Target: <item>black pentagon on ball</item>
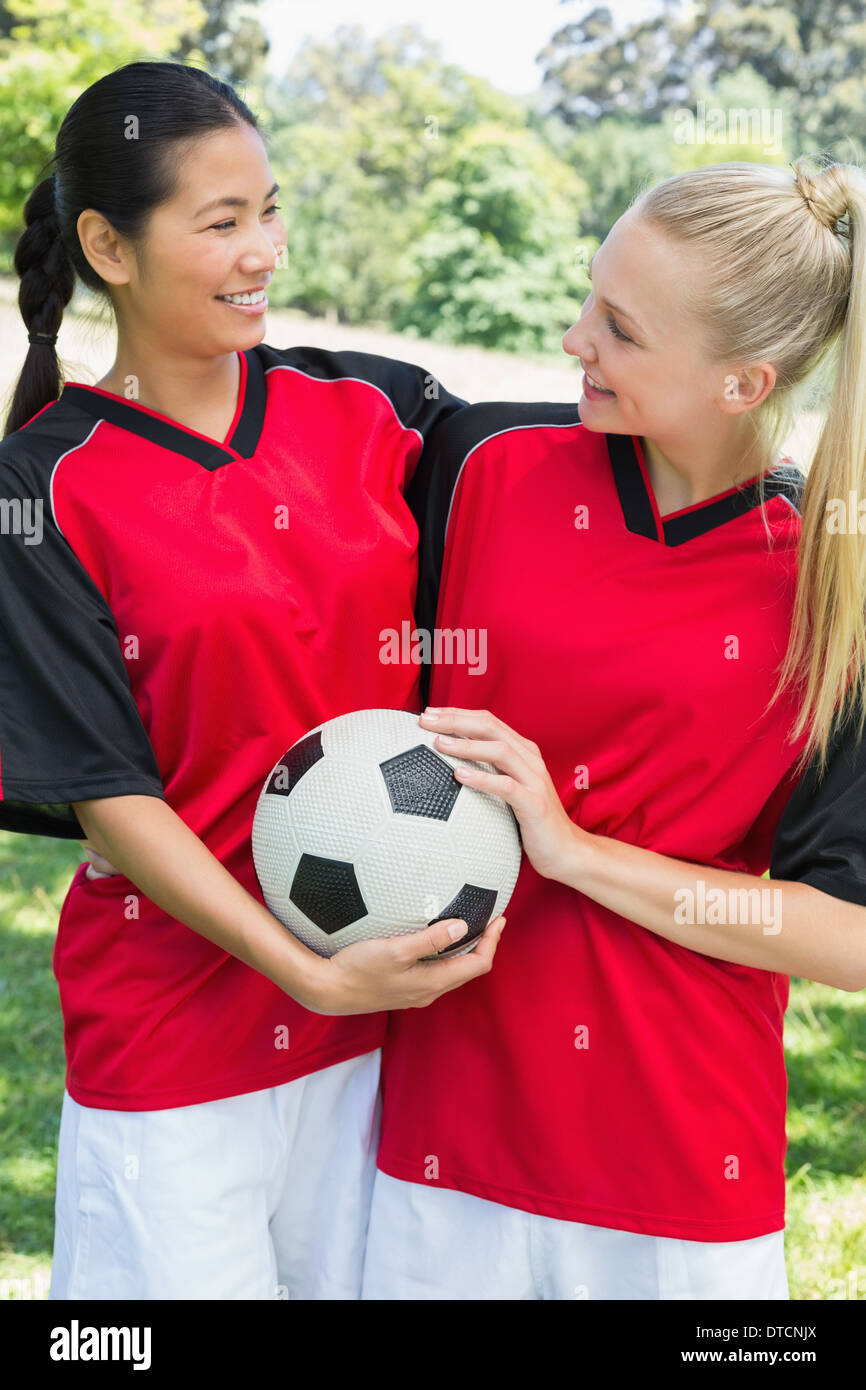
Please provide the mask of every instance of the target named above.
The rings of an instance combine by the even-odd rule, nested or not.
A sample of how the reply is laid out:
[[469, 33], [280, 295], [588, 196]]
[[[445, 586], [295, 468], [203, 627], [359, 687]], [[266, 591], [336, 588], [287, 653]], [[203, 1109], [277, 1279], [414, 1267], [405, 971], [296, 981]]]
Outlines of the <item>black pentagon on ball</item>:
[[301, 857], [292, 881], [289, 895], [292, 902], [325, 933], [330, 935], [365, 916], [367, 911], [352, 864], [303, 853]]
[[428, 925], [448, 918], [459, 918], [467, 922], [468, 932], [451, 946], [438, 952], [439, 958], [460, 950], [475, 938], [481, 935], [487, 925], [494, 907], [497, 895], [495, 890], [487, 889], [470, 884], [465, 884], [458, 893]]
[[380, 767], [394, 812], [422, 816], [443, 821], [447, 820], [461, 791], [461, 785], [454, 779], [452, 767], [425, 744], [420, 744], [381, 763]]
[[288, 796], [305, 773], [324, 756], [321, 739], [321, 731], [316, 731], [303, 738], [290, 748], [273, 770], [272, 774], [265, 788], [266, 793]]

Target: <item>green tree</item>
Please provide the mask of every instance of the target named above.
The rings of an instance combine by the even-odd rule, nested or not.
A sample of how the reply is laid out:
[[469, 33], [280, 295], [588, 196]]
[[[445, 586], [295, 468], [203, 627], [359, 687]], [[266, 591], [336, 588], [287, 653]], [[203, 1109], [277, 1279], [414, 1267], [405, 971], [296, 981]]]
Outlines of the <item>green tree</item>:
[[265, 62], [270, 46], [266, 32], [254, 11], [260, 0], [200, 0], [205, 16], [203, 22], [194, 24], [174, 42], [170, 56], [172, 60], [187, 63], [198, 63], [239, 89], [243, 99], [252, 102], [251, 85], [260, 92], [266, 81]]
[[538, 56], [543, 70], [543, 92], [546, 108], [576, 128], [587, 128], [603, 116], [622, 116], [648, 124], [658, 122], [667, 107], [687, 101], [691, 90], [691, 61], [687, 51], [694, 38], [695, 23], [691, 17], [678, 18], [672, 4], [666, 4], [664, 13], [636, 23], [618, 25], [610, 8], [597, 5], [556, 31]]
[[7, 9], [15, 18], [9, 38], [0, 39], [0, 170], [0, 230], [8, 273], [13, 243], [21, 229], [22, 207], [54, 149], [57, 131], [68, 108], [84, 88], [115, 67], [158, 52], [178, 34], [204, 19], [198, 0], [164, 0], [161, 5], [132, 0], [124, 7], [123, 24], [119, 25], [114, 0], [7, 0]]
[[377, 321], [458, 341], [497, 342], [499, 346], [537, 346], [557, 338], [550, 324], [574, 319], [573, 296], [582, 283], [574, 268], [579, 210], [588, 190], [551, 145], [551, 129], [537, 121], [530, 104], [504, 94], [442, 59], [440, 49], [413, 26], [404, 26], [372, 40], [357, 28], [341, 28], [326, 42], [308, 43], [270, 98], [278, 121], [273, 145], [289, 234], [288, 265], [277, 281], [277, 302], [335, 315], [349, 322]]
[[[662, 122], [666, 141], [672, 153], [672, 172], [730, 161], [749, 161], [783, 167], [800, 152], [793, 143], [796, 138], [793, 110], [796, 103], [789, 90], [773, 90], [767, 79], [745, 64], [737, 70], [718, 77], [712, 87], [696, 89], [703, 125], [695, 124], [694, 139], [686, 138], [693, 121], [682, 122], [683, 111], [667, 112]], [[713, 126], [713, 116], [718, 116], [718, 129]]]
[[565, 152], [570, 163], [586, 181], [592, 192], [582, 213], [582, 230], [586, 236], [602, 241], [639, 189], [673, 173], [672, 132], [661, 123], [643, 125], [620, 116], [607, 116], [595, 123], [591, 130], [574, 132]]
[[828, 0], [790, 0], [761, 7], [752, 0], [698, 0], [687, 6], [662, 0], [658, 14], [636, 23], [616, 24], [611, 8], [595, 6], [557, 30], [538, 58], [544, 68], [543, 89], [546, 108], [577, 129], [588, 129], [601, 117], [620, 115], [642, 124], [660, 123], [676, 107], [693, 105], [703, 90], [715, 88], [721, 79], [749, 66], [774, 94], [790, 97], [790, 148], [802, 149], [833, 145], [862, 129], [866, 115], [866, 94], [861, 77], [866, 59], [866, 0], [852, 0], [841, 7]]
[[405, 25], [371, 39], [357, 26], [341, 26], [326, 41], [307, 41], [280, 82], [269, 93], [275, 116], [273, 156], [280, 170], [281, 196], [289, 228], [287, 266], [276, 282], [274, 302], [332, 314], [346, 322], [395, 322], [406, 304], [412, 273], [412, 254], [426, 228], [425, 189], [445, 172], [455, 140], [482, 120], [497, 120], [516, 131], [526, 127], [527, 107], [442, 59], [440, 46], [428, 40], [416, 26]]
[[[215, 58], [207, 59], [207, 29], [217, 11], [226, 18], [233, 7], [219, 0], [126, 0], [120, 24], [115, 0], [6, 0], [0, 18], [0, 171], [0, 249], [7, 274], [11, 269], [12, 248], [21, 228], [22, 207], [54, 149], [57, 131], [70, 105], [83, 90], [111, 70], [133, 61], [159, 57], [203, 67], [236, 81], [241, 73], [241, 60], [261, 51], [246, 28], [251, 43], [234, 51], [231, 72], [220, 71]], [[254, 67], [250, 89], [242, 94], [261, 113], [261, 87], [256, 85]], [[195, 35], [204, 33], [206, 43], [196, 47]]]
[[[689, 168], [732, 161], [750, 161], [785, 166], [794, 156], [791, 94], [774, 92], [767, 81], [745, 64], [738, 71], [721, 76], [712, 87], [697, 86], [695, 100], [703, 103], [704, 124], [683, 120], [684, 116], [698, 116], [702, 108], [674, 108], [664, 113], [660, 121], [647, 125], [616, 116], [603, 117], [588, 130], [577, 130], [559, 151], [587, 181], [593, 193], [581, 216], [584, 235], [602, 240], [637, 192], [661, 179]], [[711, 117], [716, 112], [722, 113], [721, 129], [714, 128]]]
[[581, 267], [580, 211], [587, 197], [587, 185], [529, 130], [515, 131], [490, 123], [468, 129], [455, 144], [445, 175], [432, 183], [423, 202], [428, 229], [413, 250], [413, 294], [395, 326], [427, 337], [517, 351], [555, 349], [579, 310], [579, 302], [588, 287]]

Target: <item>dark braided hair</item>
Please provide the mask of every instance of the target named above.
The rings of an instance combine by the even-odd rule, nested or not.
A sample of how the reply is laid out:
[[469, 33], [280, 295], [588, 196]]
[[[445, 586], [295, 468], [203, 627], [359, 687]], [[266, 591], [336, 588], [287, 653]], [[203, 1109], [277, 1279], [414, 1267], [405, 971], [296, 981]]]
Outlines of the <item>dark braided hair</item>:
[[99, 211], [116, 231], [141, 252], [151, 213], [176, 195], [183, 156], [194, 139], [245, 122], [259, 131], [258, 119], [231, 86], [199, 68], [166, 61], [136, 61], [119, 68], [96, 81], [77, 97], [59, 127], [54, 154], [39, 174], [55, 166], [35, 187], [23, 207], [25, 228], [16, 245], [13, 264], [20, 279], [18, 302], [30, 344], [6, 419], [4, 437], [18, 429], [60, 394], [63, 378], [54, 345], [64, 310], [73, 296], [76, 278], [111, 304], [108, 286], [84, 256], [77, 230], [78, 218], [87, 207]]

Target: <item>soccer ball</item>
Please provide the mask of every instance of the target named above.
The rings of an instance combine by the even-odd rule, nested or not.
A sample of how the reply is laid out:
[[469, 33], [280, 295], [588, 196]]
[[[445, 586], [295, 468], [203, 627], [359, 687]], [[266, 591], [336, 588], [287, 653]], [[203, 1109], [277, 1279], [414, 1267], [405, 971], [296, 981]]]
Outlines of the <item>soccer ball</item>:
[[252, 831], [252, 853], [267, 908], [308, 946], [325, 957], [361, 939], [407, 935], [446, 917], [466, 920], [469, 934], [439, 953], [441, 958], [471, 950], [489, 922], [506, 908], [518, 876], [522, 852], [518, 822], [503, 799], [459, 783], [452, 774], [458, 764], [496, 771], [491, 765], [446, 755], [433, 746], [436, 735], [420, 726], [417, 714], [395, 709], [365, 709], [330, 719], [296, 741], [269, 773], [258, 799]]

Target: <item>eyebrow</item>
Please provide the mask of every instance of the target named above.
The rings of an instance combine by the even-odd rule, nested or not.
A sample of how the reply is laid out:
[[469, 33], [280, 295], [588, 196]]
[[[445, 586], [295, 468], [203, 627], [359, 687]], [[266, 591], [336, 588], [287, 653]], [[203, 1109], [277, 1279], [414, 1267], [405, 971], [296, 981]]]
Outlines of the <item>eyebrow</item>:
[[[195, 219], [210, 211], [223, 206], [247, 207], [249, 204], [247, 199], [236, 196], [225, 196], [214, 199], [203, 206], [193, 215]], [[263, 201], [268, 201], [279, 189], [280, 185], [276, 182], [266, 195]]]
[[[637, 320], [630, 314], [626, 310], [607, 300], [602, 298], [602, 302], [606, 303], [608, 307], [631, 321], [643, 335], [645, 331]], [[591, 280], [592, 265], [598, 253], [594, 253], [589, 263], [588, 272]]]

